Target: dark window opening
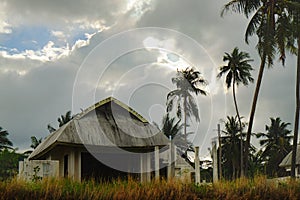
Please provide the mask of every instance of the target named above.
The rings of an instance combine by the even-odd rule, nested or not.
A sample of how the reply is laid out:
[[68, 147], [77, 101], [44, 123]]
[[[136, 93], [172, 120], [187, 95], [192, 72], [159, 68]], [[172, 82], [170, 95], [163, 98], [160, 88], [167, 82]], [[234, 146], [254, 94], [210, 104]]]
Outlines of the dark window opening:
[[68, 177], [68, 155], [65, 155], [64, 158], [64, 177]]
[[[94, 179], [96, 181], [110, 181], [118, 179], [125, 180], [126, 180], [130, 177], [134, 179], [138, 180], [140, 175], [139, 173], [131, 173], [117, 170], [106, 165], [98, 160], [92, 155], [89, 153], [84, 152], [82, 153], [81, 154], [81, 176], [82, 180]], [[118, 161], [123, 160], [119, 158], [123, 155], [111, 154], [105, 154], [101, 156], [107, 159], [112, 159], [116, 161]], [[125, 163], [124, 162], [120, 162], [121, 165], [132, 165], [135, 164], [131, 162], [137, 162], [135, 163], [139, 165], [140, 160], [138, 159], [139, 160], [132, 161]]]

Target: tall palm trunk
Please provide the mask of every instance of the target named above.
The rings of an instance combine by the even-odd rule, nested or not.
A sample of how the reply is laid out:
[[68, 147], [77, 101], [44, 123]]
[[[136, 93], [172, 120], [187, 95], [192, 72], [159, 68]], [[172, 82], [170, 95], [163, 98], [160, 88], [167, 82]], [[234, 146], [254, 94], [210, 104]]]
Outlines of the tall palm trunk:
[[297, 146], [298, 140], [298, 136], [299, 118], [299, 110], [300, 98], [299, 94], [300, 78], [300, 38], [299, 36], [297, 41], [298, 45], [298, 49], [297, 62], [296, 83], [296, 108], [295, 115], [294, 128], [293, 147], [292, 151], [291, 170], [291, 178], [295, 178], [296, 160]]
[[240, 159], [241, 171], [240, 173], [241, 177], [244, 176], [243, 163], [243, 145], [242, 130], [242, 126], [241, 119], [239, 113], [236, 97], [235, 86], [235, 77], [234, 75], [233, 82], [233, 96], [236, 112], [239, 122], [240, 134], [240, 146], [241, 150], [240, 151], [241, 155]]
[[261, 84], [265, 66], [266, 58], [266, 53], [264, 52], [261, 58], [261, 63], [260, 67], [257, 81], [254, 95], [251, 109], [249, 123], [246, 138], [245, 148], [244, 161], [244, 165], [245, 169], [244, 172], [247, 177], [248, 159], [249, 153], [250, 141], [251, 137], [252, 129], [254, 118], [257, 102]]

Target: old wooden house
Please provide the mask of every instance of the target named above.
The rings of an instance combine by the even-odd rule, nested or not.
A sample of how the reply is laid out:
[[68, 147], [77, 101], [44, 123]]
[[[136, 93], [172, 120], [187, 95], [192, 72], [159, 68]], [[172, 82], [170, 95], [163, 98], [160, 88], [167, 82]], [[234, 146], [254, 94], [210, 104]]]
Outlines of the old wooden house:
[[[291, 171], [291, 165], [292, 155], [292, 151], [290, 151], [284, 158], [279, 165], [281, 167], [285, 168], [287, 172], [288, 171]], [[296, 161], [295, 175], [298, 179], [300, 175], [300, 145], [298, 144], [297, 146]]]

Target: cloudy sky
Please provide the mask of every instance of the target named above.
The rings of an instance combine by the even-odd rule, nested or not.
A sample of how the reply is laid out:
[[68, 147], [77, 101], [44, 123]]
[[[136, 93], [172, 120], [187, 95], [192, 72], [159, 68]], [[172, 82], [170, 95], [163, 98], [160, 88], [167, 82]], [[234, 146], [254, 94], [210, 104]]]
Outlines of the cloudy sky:
[[[220, 11], [227, 0], [189, 0], [185, 1], [175, 0], [134, 0], [120, 1], [114, 0], [106, 1], [92, 0], [88, 1], [78, 0], [69, 1], [1, 0], [0, 8], [0, 125], [10, 133], [9, 137], [20, 150], [28, 149], [30, 145], [30, 136], [44, 137], [48, 136], [47, 123], [57, 128], [57, 117], [69, 110], [75, 113], [108, 96], [113, 96], [129, 105], [150, 121], [154, 121], [159, 124], [164, 113], [167, 93], [176, 87], [170, 82], [178, 67], [195, 66], [207, 80], [209, 84], [206, 88], [208, 96], [197, 96], [201, 119], [200, 123], [191, 122], [191, 127], [195, 133], [192, 139], [195, 145], [200, 145], [202, 154], [206, 154], [212, 139], [217, 136], [216, 128], [218, 123], [228, 115], [235, 114], [230, 91], [224, 90], [223, 80], [215, 80], [218, 67], [223, 64], [222, 59], [224, 52], [231, 52], [236, 45], [243, 51], [249, 52], [254, 61], [252, 65], [255, 69], [253, 76], [256, 80], [259, 64], [259, 58], [255, 49], [256, 37], [251, 38], [250, 46], [245, 44], [244, 37], [247, 20], [243, 16], [230, 13], [223, 18], [220, 17]], [[255, 118], [254, 132], [263, 132], [271, 117], [279, 117], [293, 127], [294, 109], [294, 91], [295, 57], [289, 56], [284, 68], [276, 59], [273, 67], [265, 72]], [[248, 119], [254, 88], [254, 83], [248, 87], [240, 87], [237, 94], [241, 115]]]

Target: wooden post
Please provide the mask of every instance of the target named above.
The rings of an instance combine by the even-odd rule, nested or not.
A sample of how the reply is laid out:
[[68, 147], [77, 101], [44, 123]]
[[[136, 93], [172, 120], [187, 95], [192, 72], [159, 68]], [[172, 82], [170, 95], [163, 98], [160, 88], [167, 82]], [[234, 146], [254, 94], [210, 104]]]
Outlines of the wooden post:
[[151, 157], [150, 153], [146, 153], [146, 182], [150, 182], [151, 180]]
[[140, 166], [141, 182], [150, 182], [151, 180], [151, 157], [149, 153], [144, 153], [140, 155]]
[[219, 168], [219, 177], [221, 181], [222, 178], [222, 164], [221, 166], [222, 158], [222, 146], [221, 137], [220, 128], [220, 124], [218, 124], [218, 132], [219, 148], [219, 158], [218, 162]]
[[168, 173], [168, 179], [172, 179], [175, 175], [175, 163], [174, 152], [174, 148], [173, 141], [170, 141], [169, 146], [169, 158]]
[[81, 181], [81, 151], [78, 151], [77, 154], [77, 171], [76, 169], [77, 176], [77, 180], [80, 181]]
[[144, 161], [144, 154], [140, 154], [140, 179], [142, 183], [145, 182], [146, 182], [145, 172]]
[[155, 179], [158, 180], [160, 179], [159, 166], [159, 146], [155, 146], [154, 156], [155, 164]]
[[218, 180], [218, 164], [217, 149], [217, 145], [215, 140], [213, 140], [212, 143], [212, 149], [213, 165], [213, 183], [216, 183]]
[[69, 166], [68, 172], [69, 170], [69, 177], [74, 180], [75, 180], [75, 167], [76, 163], [75, 158], [75, 153], [73, 149], [70, 151], [69, 161], [68, 161], [69, 163], [68, 168]]
[[200, 167], [199, 152], [199, 147], [197, 147], [199, 146], [195, 147], [195, 157], [194, 161], [195, 165], [195, 182], [196, 184], [200, 184], [201, 180], [200, 182]]

